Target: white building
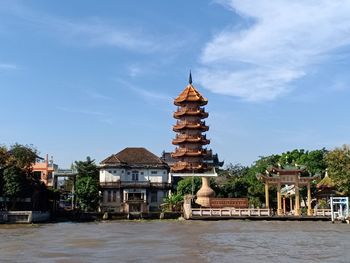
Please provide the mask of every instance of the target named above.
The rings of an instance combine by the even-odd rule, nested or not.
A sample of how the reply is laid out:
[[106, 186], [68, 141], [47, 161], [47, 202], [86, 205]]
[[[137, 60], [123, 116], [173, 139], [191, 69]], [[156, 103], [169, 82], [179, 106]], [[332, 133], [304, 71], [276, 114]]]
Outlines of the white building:
[[100, 163], [100, 183], [102, 195], [101, 211], [118, 212], [143, 212], [156, 211], [160, 209], [160, 205], [168, 194], [171, 188], [171, 179], [169, 175], [169, 166], [158, 157], [144, 148], [134, 148], [128, 147], [116, 154], [111, 155]]

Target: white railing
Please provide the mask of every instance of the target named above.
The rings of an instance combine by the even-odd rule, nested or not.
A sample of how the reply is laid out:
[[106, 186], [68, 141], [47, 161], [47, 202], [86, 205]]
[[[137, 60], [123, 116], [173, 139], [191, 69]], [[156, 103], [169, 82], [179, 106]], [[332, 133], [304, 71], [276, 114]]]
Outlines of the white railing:
[[329, 216], [330, 218], [331, 214], [331, 209], [314, 209], [314, 211], [313, 215], [316, 216]]
[[223, 216], [221, 217], [230, 216], [253, 216], [251, 217], [258, 216], [256, 217], [265, 216], [271, 216], [272, 214], [270, 210], [270, 209], [249, 208], [244, 209], [226, 208], [215, 209], [213, 208], [204, 208], [194, 209], [193, 207], [192, 212], [192, 216]]

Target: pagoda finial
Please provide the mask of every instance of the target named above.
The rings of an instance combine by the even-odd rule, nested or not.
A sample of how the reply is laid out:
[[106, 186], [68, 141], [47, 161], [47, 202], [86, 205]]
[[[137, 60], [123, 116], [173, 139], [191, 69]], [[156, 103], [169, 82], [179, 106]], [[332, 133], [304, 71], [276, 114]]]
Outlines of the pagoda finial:
[[191, 71], [190, 69], [189, 78], [189, 84], [192, 84], [192, 78]]

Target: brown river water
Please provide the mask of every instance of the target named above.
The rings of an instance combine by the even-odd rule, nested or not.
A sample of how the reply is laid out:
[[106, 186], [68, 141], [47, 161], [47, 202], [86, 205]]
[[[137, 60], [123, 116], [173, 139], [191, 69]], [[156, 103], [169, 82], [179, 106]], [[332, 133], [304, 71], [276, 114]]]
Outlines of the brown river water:
[[350, 263], [350, 225], [325, 222], [240, 221], [168, 221], [116, 221], [92, 223], [63, 223], [36, 225], [0, 225], [0, 262], [118, 262], [239, 262], [339, 262]]

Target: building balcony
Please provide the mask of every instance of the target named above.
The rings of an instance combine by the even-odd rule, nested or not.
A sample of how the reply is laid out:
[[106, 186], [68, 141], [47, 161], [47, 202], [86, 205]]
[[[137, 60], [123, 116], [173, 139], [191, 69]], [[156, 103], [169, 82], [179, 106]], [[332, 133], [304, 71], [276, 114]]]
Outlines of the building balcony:
[[176, 145], [183, 143], [198, 143], [202, 145], [205, 145], [210, 143], [210, 139], [209, 141], [206, 137], [206, 135], [193, 135], [181, 134], [177, 134], [175, 138], [172, 142], [175, 146]]
[[100, 187], [103, 188], [154, 188], [165, 189], [169, 189], [171, 188], [171, 184], [163, 182], [159, 182], [141, 181], [119, 181], [115, 182], [100, 182]]
[[120, 188], [120, 181], [116, 181], [118, 182], [100, 182], [100, 187], [103, 188]]
[[188, 156], [186, 157], [199, 157], [203, 156], [207, 154], [207, 150], [205, 149], [194, 149], [180, 148], [176, 148], [174, 153], [172, 153], [172, 157], [175, 158]]
[[175, 125], [173, 127], [173, 131], [178, 132], [185, 129], [189, 129], [198, 130], [202, 132], [208, 131], [209, 129], [208, 125], [207, 127], [205, 121], [194, 122], [192, 121], [177, 121]]
[[178, 162], [172, 166], [171, 171], [176, 173], [177, 172], [192, 172], [196, 173], [197, 172], [201, 172], [207, 168], [206, 164], [198, 163], [179, 162]]
[[178, 107], [177, 111], [175, 113], [174, 111], [173, 117], [177, 119], [181, 118], [183, 116], [199, 116], [202, 118], [206, 118], [210, 115], [206, 112], [205, 112], [204, 108], [194, 108], [182, 107]]

